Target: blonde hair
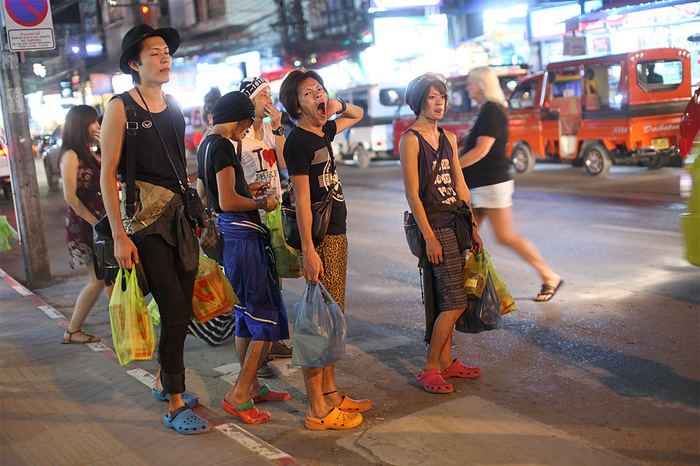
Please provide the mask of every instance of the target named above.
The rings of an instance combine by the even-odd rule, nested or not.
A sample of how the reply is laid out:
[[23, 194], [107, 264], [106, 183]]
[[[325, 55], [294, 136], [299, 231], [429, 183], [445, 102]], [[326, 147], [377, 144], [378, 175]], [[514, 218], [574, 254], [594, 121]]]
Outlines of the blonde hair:
[[506, 106], [506, 102], [504, 94], [495, 71], [491, 67], [485, 66], [479, 66], [481, 67], [476, 67], [469, 71], [468, 75], [469, 79], [473, 80], [479, 87], [487, 100], [495, 102], [503, 106]]

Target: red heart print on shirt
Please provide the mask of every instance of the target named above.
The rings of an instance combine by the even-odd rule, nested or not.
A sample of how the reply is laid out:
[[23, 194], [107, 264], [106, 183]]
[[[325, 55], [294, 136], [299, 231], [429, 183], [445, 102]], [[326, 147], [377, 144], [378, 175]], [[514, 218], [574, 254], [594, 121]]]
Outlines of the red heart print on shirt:
[[262, 154], [263, 158], [269, 165], [270, 166], [274, 165], [276, 162], [276, 153], [274, 149], [265, 149]]

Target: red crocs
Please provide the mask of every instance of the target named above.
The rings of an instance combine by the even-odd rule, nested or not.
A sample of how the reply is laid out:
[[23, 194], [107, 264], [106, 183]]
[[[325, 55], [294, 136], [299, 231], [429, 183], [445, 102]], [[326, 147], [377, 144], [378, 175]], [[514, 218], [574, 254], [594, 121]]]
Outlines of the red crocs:
[[267, 384], [265, 384], [259, 394], [252, 397], [253, 402], [257, 404], [261, 402], [278, 402], [285, 401], [290, 399], [290, 394], [285, 391], [275, 391], [271, 390]]
[[440, 371], [441, 374], [444, 379], [451, 377], [470, 378], [474, 378], [479, 376], [483, 373], [480, 367], [467, 366], [460, 362], [459, 358], [455, 358], [453, 362], [447, 369]]
[[452, 385], [444, 380], [439, 370], [431, 370], [416, 376], [416, 383], [425, 390], [431, 393], [450, 393], [454, 391], [454, 389]]

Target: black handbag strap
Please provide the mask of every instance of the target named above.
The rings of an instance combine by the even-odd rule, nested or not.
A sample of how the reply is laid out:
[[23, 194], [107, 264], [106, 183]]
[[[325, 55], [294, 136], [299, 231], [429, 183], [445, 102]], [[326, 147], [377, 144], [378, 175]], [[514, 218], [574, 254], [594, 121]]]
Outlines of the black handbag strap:
[[126, 192], [125, 201], [126, 215], [130, 218], [134, 216], [136, 211], [135, 158], [129, 151], [129, 141], [134, 142], [137, 134], [138, 124], [135, 110], [132, 104], [126, 102], [122, 95], [118, 95], [114, 96], [121, 100], [125, 108], [126, 120], [126, 136], [124, 141], [126, 156]]

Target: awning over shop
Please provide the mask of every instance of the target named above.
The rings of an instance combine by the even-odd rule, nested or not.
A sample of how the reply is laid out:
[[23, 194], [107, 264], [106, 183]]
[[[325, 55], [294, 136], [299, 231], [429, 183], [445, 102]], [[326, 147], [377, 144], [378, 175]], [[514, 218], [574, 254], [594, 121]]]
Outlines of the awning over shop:
[[591, 22], [604, 19], [609, 16], [613, 16], [648, 10], [679, 5], [692, 3], [696, 3], [695, 1], [685, 0], [666, 0], [647, 2], [643, 2], [631, 0], [617, 0], [607, 4], [599, 9], [578, 16], [579, 22]]

